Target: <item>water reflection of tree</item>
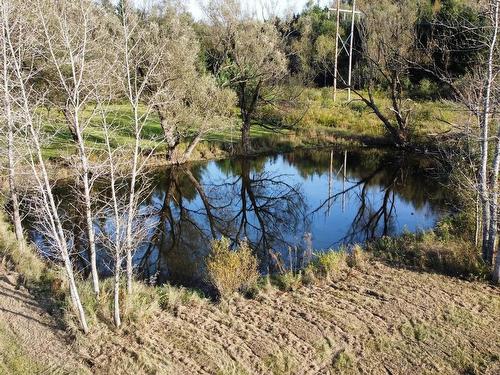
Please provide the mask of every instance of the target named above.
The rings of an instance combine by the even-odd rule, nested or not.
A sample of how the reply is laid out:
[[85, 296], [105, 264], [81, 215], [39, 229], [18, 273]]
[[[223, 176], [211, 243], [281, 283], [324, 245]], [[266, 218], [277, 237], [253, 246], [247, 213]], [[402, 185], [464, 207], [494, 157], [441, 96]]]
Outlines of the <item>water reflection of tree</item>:
[[283, 250], [292, 244], [288, 242], [295, 234], [300, 232], [306, 224], [305, 208], [305, 200], [299, 186], [287, 182], [290, 176], [252, 169], [250, 160], [241, 160], [234, 164], [237, 178], [230, 182], [225, 184], [225, 189], [220, 190], [221, 207], [230, 207], [231, 209], [222, 210], [225, 224], [225, 228], [222, 233], [237, 242], [245, 238], [249, 240], [253, 248], [257, 250], [265, 268], [271, 267], [270, 250]]
[[[423, 178], [426, 172], [422, 167], [426, 161], [410, 158], [403, 154], [390, 158], [381, 153], [379, 157], [371, 158], [369, 162], [372, 167], [359, 170], [361, 160], [349, 161], [347, 166], [349, 183], [346, 188], [332, 195], [313, 211], [313, 214], [331, 207], [337, 200], [342, 199], [347, 195], [356, 200], [357, 211], [346, 235], [337, 241], [335, 245], [346, 243], [363, 242], [381, 236], [394, 234], [397, 228], [396, 223], [397, 212], [396, 207], [396, 198], [409, 202], [417, 209], [422, 208], [429, 203], [429, 198], [433, 197], [436, 203], [444, 201], [438, 183], [432, 184], [424, 183], [429, 181], [429, 176]], [[374, 194], [378, 198], [374, 201], [370, 199], [370, 192], [374, 189], [381, 189], [380, 194]], [[358, 169], [349, 168], [349, 162], [353, 162]]]
[[265, 270], [273, 263], [270, 258], [270, 250], [284, 250], [292, 242], [292, 236], [299, 232], [305, 224], [305, 200], [298, 186], [287, 182], [288, 176], [273, 174], [246, 159], [227, 162], [223, 167], [226, 177], [223, 181], [202, 181], [203, 166], [169, 168], [159, 188], [152, 194], [151, 203], [157, 207], [161, 219], [151, 238], [150, 245], [144, 251], [140, 260], [139, 268], [145, 276], [151, 276], [152, 272], [159, 271], [160, 280], [168, 278], [183, 282], [202, 277], [205, 258], [210, 240], [223, 235], [231, 239], [234, 244], [244, 239], [248, 240], [258, 255]]

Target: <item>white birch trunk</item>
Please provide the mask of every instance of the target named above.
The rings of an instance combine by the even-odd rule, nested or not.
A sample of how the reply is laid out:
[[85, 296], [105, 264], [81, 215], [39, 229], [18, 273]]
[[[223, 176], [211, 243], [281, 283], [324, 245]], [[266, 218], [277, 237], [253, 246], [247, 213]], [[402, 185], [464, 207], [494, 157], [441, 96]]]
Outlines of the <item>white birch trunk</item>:
[[120, 298], [120, 279], [122, 263], [122, 249], [121, 244], [122, 237], [120, 211], [117, 197], [116, 176], [116, 167], [112, 149], [111, 148], [109, 130], [106, 123], [104, 123], [105, 139], [108, 155], [110, 178], [110, 183], [112, 198], [112, 204], [115, 226], [114, 231], [115, 229], [114, 237], [112, 240], [114, 251], [114, 282], [113, 315], [115, 324], [118, 329], [121, 325]]
[[132, 72], [133, 67], [130, 60], [130, 48], [129, 44], [130, 32], [127, 18], [129, 10], [126, 8], [123, 15], [123, 24], [122, 22], [124, 41], [124, 61], [125, 67], [127, 96], [133, 111], [134, 143], [132, 166], [129, 193], [128, 212], [126, 222], [125, 236], [126, 240], [126, 267], [127, 293], [131, 295], [133, 287], [133, 258], [132, 254], [133, 240], [133, 221], [135, 213], [135, 195], [140, 143], [141, 131], [141, 127], [138, 109], [139, 103], [140, 89], [137, 85], [136, 71]]
[[[488, 158], [488, 149], [487, 142], [491, 105], [491, 97], [494, 78], [495, 54], [497, 46], [497, 39], [499, 24], [499, 14], [500, 0], [495, 0], [493, 20], [493, 34], [490, 42], [489, 49], [486, 86], [482, 114], [482, 144], [483, 142], [481, 173], [481, 193], [483, 197], [483, 258], [488, 264], [492, 263], [496, 242], [498, 222], [498, 177], [500, 165], [500, 139], [498, 139], [494, 158], [491, 185], [488, 190], [488, 172], [487, 168]], [[488, 220], [484, 220], [486, 215]], [[498, 134], [500, 137], [500, 128]]]
[[[2, 37], [3, 85], [5, 120], [7, 127], [7, 148], [8, 170], [8, 178], [10, 197], [12, 204], [12, 220], [14, 225], [16, 238], [19, 242], [19, 246], [23, 249], [24, 238], [19, 207], [19, 203], [16, 185], [16, 174], [14, 158], [14, 136], [15, 128], [10, 95], [9, 74], [9, 62], [10, 58], [8, 52], [7, 40], [8, 34], [7, 25], [2, 21]], [[9, 22], [4, 18], [3, 18], [5, 22]]]
[[[493, 273], [493, 280], [498, 283], [500, 280], [500, 252], [497, 251], [496, 259], [494, 259], [498, 234], [498, 209], [499, 187], [500, 157], [500, 127], [497, 134], [497, 142], [495, 151], [491, 189], [492, 193], [491, 212], [490, 235], [487, 261], [491, 264], [494, 260]], [[486, 118], [489, 116], [490, 106], [489, 102], [494, 78], [493, 70], [495, 65], [495, 54], [497, 47], [497, 42], [500, 23], [500, 0], [496, 0], [494, 8], [493, 37], [490, 46], [488, 61], [488, 75], [487, 96], [485, 99], [485, 105], [484, 109]]]
[[79, 155], [81, 165], [85, 213], [87, 234], [88, 244], [90, 256], [91, 273], [93, 290], [96, 295], [99, 295], [99, 279], [97, 265], [96, 252], [95, 237], [94, 222], [91, 204], [91, 190], [89, 178], [89, 165], [84, 143], [83, 136], [82, 136], [77, 113], [75, 113], [75, 117], [74, 119], [77, 136]]
[[52, 188], [48, 177], [41, 151], [40, 145], [38, 141], [38, 136], [34, 130], [33, 125], [29, 123], [31, 139], [35, 147], [35, 150], [39, 167], [41, 171], [41, 178], [38, 177], [38, 172], [34, 160], [32, 163], [32, 168], [38, 182], [46, 208], [53, 231], [53, 235], [56, 240], [65, 269], [69, 284], [71, 298], [73, 305], [77, 312], [81, 327], [84, 333], [88, 333], [89, 331], [86, 318], [77, 288], [72, 265], [63, 229], [52, 192]]

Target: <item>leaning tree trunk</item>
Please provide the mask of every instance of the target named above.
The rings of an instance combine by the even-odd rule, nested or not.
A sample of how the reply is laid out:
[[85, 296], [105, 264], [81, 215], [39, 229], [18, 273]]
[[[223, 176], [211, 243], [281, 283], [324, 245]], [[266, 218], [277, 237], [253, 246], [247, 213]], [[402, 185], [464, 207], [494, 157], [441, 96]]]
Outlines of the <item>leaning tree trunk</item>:
[[176, 149], [180, 142], [180, 138], [177, 133], [175, 128], [168, 120], [161, 110], [157, 110], [159, 116], [160, 124], [163, 130], [165, 143], [166, 143], [166, 160], [170, 162], [176, 162], [175, 157]]
[[191, 141], [180, 160], [180, 162], [184, 162], [188, 161], [191, 156], [192, 153], [200, 141], [201, 141], [202, 137], [201, 133], [198, 133]]
[[[33, 171], [39, 182], [40, 189], [42, 191], [45, 208], [49, 216], [50, 226], [52, 230], [61, 254], [69, 284], [70, 294], [73, 305], [77, 312], [81, 327], [84, 333], [88, 333], [89, 331], [84, 310], [79, 295], [74, 275], [73, 268], [66, 242], [63, 228], [59, 216], [56, 204], [52, 193], [52, 189], [45, 166], [45, 163], [42, 156], [40, 144], [32, 123], [30, 121], [29, 128], [30, 134], [35, 147], [38, 162], [41, 172], [41, 179], [38, 178], [34, 163], [32, 163]], [[24, 109], [28, 111], [26, 104]]]

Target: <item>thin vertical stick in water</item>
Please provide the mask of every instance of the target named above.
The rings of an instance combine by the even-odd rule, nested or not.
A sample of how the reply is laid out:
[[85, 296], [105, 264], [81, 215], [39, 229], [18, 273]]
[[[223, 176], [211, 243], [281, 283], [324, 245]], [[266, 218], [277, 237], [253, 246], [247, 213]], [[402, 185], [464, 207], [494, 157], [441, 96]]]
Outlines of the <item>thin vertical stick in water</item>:
[[343, 185], [342, 192], [343, 190], [342, 197], [342, 212], [346, 211], [345, 210], [345, 192], [346, 174], [347, 156], [347, 151], [344, 151], [344, 155], [343, 172]]

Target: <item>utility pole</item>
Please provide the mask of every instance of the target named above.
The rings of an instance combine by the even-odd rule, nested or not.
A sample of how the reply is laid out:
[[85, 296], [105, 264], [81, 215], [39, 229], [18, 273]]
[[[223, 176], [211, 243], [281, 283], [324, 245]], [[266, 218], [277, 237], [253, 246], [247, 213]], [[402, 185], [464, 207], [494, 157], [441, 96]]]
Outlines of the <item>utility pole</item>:
[[338, 60], [338, 50], [339, 34], [340, 12], [340, 0], [336, 0], [336, 29], [335, 48], [334, 69], [334, 92], [333, 97], [334, 103], [336, 100], [337, 82]]
[[352, 100], [351, 99], [351, 94], [352, 72], [352, 56], [353, 52], [354, 32], [355, 14], [356, 0], [353, 0], [352, 6], [351, 21], [350, 39], [349, 56], [348, 80], [348, 101]]
[[[348, 101], [352, 100], [351, 99], [352, 71], [352, 63], [354, 39], [354, 33], [355, 19], [356, 15], [361, 15], [360, 11], [356, 10], [356, 0], [352, 0], [352, 9], [341, 9], [340, 4], [341, 0], [336, 0], [336, 8], [330, 8], [330, 10], [335, 10], [336, 14], [336, 33], [334, 65], [334, 95], [333, 93], [334, 103], [336, 99], [338, 78], [342, 79], [339, 74], [338, 69], [338, 56], [343, 50], [347, 53], [349, 61], [347, 86], [348, 92]], [[344, 40], [339, 33], [340, 13], [351, 14], [351, 24], [349, 36]], [[342, 45], [339, 52], [339, 40]], [[349, 48], [346, 47], [349, 42]]]

